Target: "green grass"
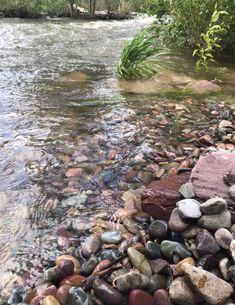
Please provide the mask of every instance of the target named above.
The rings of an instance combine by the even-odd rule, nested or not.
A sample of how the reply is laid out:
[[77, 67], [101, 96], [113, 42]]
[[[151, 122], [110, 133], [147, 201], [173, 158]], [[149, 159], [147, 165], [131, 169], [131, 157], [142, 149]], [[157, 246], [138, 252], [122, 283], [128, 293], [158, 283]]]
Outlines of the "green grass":
[[153, 25], [143, 29], [135, 35], [133, 39], [125, 44], [120, 57], [116, 72], [119, 78], [130, 80], [135, 80], [143, 78], [148, 78], [152, 76], [157, 73], [157, 69], [161, 66], [161, 62], [162, 56], [169, 54], [169, 50], [157, 47], [156, 40], [156, 29], [155, 25]]

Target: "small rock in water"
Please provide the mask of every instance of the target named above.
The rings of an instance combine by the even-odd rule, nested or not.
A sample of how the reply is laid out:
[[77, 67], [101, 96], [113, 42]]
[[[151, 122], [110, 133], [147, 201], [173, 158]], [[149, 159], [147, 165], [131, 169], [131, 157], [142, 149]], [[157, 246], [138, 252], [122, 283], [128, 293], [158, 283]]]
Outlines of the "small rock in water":
[[182, 244], [178, 242], [167, 240], [165, 240], [161, 242], [160, 247], [161, 251], [167, 258], [171, 258], [172, 259], [175, 253], [177, 255], [182, 259], [192, 256], [191, 252]]
[[81, 273], [85, 274], [86, 275], [91, 273], [95, 268], [98, 264], [100, 259], [95, 256], [91, 256], [90, 258], [83, 263], [81, 269]]
[[117, 231], [108, 231], [104, 232], [101, 236], [101, 238], [104, 243], [117, 244], [121, 241], [122, 237], [122, 236], [121, 232]]
[[101, 244], [102, 244], [100, 236], [96, 235], [97, 234], [93, 234], [89, 236], [82, 245], [81, 250], [82, 255], [86, 258], [89, 258], [92, 254], [96, 254], [99, 250], [101, 248]]
[[182, 269], [187, 278], [194, 289], [206, 302], [210, 304], [215, 305], [223, 304], [229, 299], [233, 292], [233, 288], [230, 284], [211, 273], [202, 269], [193, 266], [186, 263], [182, 265]]
[[82, 288], [77, 287], [73, 287], [71, 288], [70, 288], [68, 296], [68, 304], [71, 305], [89, 305], [89, 300], [86, 293], [85, 292]]
[[114, 281], [114, 284], [120, 292], [127, 293], [132, 290], [137, 288], [142, 289], [146, 289], [148, 286], [150, 281], [148, 277], [135, 271], [130, 271], [130, 272], [124, 275], [121, 275], [117, 277]]
[[208, 215], [221, 213], [223, 211], [227, 208], [227, 204], [225, 200], [222, 198], [216, 197], [208, 200], [200, 205], [200, 209], [203, 214]]
[[140, 273], [144, 274], [145, 276], [150, 277], [152, 276], [152, 272], [151, 267], [149, 263], [143, 254], [138, 251], [132, 247], [129, 247], [128, 250], [128, 255], [131, 261], [131, 262], [136, 269], [140, 271]]
[[179, 192], [180, 193], [182, 194], [184, 198], [193, 198], [195, 195], [193, 190], [193, 186], [191, 182], [189, 182], [184, 184], [180, 187]]
[[176, 203], [180, 216], [187, 219], [190, 218], [195, 219], [200, 218], [201, 214], [200, 207], [200, 203], [197, 201], [193, 199], [185, 199], [180, 201]]
[[94, 284], [93, 282], [93, 287], [95, 295], [98, 297], [106, 304], [121, 305], [122, 301], [122, 296], [119, 291], [118, 291], [104, 281], [100, 279], [95, 279]]
[[99, 255], [100, 259], [103, 260], [107, 260], [114, 261], [118, 258], [119, 252], [118, 250], [112, 250], [108, 249], [106, 250], [102, 250]]
[[233, 239], [233, 237], [231, 233], [226, 229], [224, 228], [219, 228], [215, 233], [215, 238], [218, 244], [223, 248], [227, 250], [231, 249], [230, 248], [230, 245]]
[[10, 296], [7, 302], [7, 304], [17, 304], [22, 302], [23, 300], [22, 296], [16, 291], [13, 291]]

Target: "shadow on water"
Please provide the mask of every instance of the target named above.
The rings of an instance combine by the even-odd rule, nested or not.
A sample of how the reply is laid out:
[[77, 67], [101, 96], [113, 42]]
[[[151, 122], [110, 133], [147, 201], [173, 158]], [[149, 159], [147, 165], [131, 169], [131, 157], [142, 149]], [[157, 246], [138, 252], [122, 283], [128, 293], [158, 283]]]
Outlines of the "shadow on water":
[[[126, 84], [130, 90], [124, 90], [118, 85], [113, 73], [121, 49], [126, 38], [130, 38], [139, 28], [149, 23], [150, 19], [141, 19], [118, 22], [83, 22], [67, 20], [51, 21], [27, 21], [15, 19], [0, 20], [0, 72], [0, 210], [1, 214], [0, 227], [0, 293], [4, 298], [14, 283], [23, 284], [30, 283], [32, 275], [36, 275], [46, 263], [51, 261], [60, 253], [55, 238], [51, 233], [58, 224], [76, 220], [83, 229], [87, 224], [93, 214], [105, 211], [111, 214], [122, 204], [122, 192], [130, 188], [139, 188], [149, 183], [152, 178], [139, 161], [144, 153], [148, 153], [151, 145], [174, 152], [180, 155], [184, 153], [184, 145], [179, 136], [183, 129], [189, 131], [208, 128], [213, 122], [210, 117], [210, 107], [220, 101], [225, 103], [233, 101], [235, 75], [233, 66], [223, 77], [224, 84], [222, 92], [218, 95], [207, 97], [191, 95], [179, 90], [150, 90], [152, 83], [141, 84], [143, 92], [138, 91], [141, 83]], [[192, 63], [188, 60], [176, 57], [172, 69], [176, 73], [182, 73], [190, 78], [196, 78]], [[170, 80], [165, 78], [163, 82], [164, 87]], [[214, 77], [206, 75], [209, 80]]]

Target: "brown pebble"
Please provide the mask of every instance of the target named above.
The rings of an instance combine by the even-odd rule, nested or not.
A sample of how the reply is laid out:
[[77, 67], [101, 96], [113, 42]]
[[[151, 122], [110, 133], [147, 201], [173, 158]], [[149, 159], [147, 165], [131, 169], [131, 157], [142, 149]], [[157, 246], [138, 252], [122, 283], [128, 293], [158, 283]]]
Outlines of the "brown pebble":
[[156, 290], [153, 295], [154, 300], [154, 304], [157, 305], [173, 305], [173, 304], [170, 299], [169, 292], [168, 294], [167, 290], [163, 289], [158, 289], [160, 290]]
[[195, 262], [193, 258], [189, 257], [187, 258], [186, 258], [182, 260], [175, 266], [175, 270], [177, 275], [182, 275], [183, 273], [182, 269], [182, 265], [183, 263], [187, 263], [192, 265], [195, 266]]

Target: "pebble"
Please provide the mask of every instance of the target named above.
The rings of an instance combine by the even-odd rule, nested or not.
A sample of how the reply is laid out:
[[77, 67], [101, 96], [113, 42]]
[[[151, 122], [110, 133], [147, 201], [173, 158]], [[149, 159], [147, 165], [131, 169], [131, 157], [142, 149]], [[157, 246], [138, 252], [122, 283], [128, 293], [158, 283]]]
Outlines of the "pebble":
[[56, 293], [56, 298], [59, 302], [62, 305], [67, 305], [68, 299], [69, 291], [71, 287], [70, 285], [61, 285], [63, 286], [59, 287]]
[[142, 304], [150, 305], [154, 305], [154, 300], [151, 294], [143, 290], [139, 289], [135, 289], [131, 291], [128, 297], [128, 305], [144, 305]]
[[87, 295], [83, 289], [78, 287], [71, 287], [68, 294], [68, 305], [89, 305], [89, 300]]
[[160, 245], [158, 243], [150, 241], [148, 241], [145, 246], [145, 253], [146, 257], [150, 259], [154, 259], [161, 258], [162, 256], [160, 249]]
[[102, 260], [107, 260], [114, 261], [118, 258], [119, 252], [118, 250], [112, 250], [106, 249], [108, 250], [102, 250], [99, 255], [99, 258]]
[[211, 273], [202, 269], [193, 266], [185, 263], [182, 266], [183, 271], [193, 288], [207, 303], [214, 305], [222, 304], [226, 302], [230, 297], [233, 292], [233, 288], [230, 284]]
[[214, 235], [217, 242], [221, 247], [227, 250], [231, 249], [230, 248], [231, 241], [233, 240], [233, 236], [232, 235], [228, 230], [224, 228], [221, 228], [217, 230]]
[[42, 305], [60, 305], [60, 304], [57, 299], [53, 296], [51, 295], [49, 295], [45, 297], [42, 303]]
[[133, 266], [138, 270], [144, 275], [150, 278], [152, 275], [152, 270], [150, 265], [148, 261], [143, 254], [138, 251], [132, 247], [129, 247], [127, 252]]
[[190, 227], [185, 230], [185, 231], [181, 233], [184, 238], [190, 239], [195, 237], [200, 232], [201, 228], [199, 226], [195, 225], [191, 225]]
[[83, 263], [81, 269], [81, 273], [85, 274], [86, 275], [90, 274], [95, 268], [98, 264], [100, 260], [95, 256], [91, 256], [90, 258]]
[[197, 303], [198, 299], [197, 295], [195, 294], [187, 284], [187, 279], [183, 277], [179, 277], [175, 279], [170, 286], [169, 291], [170, 299], [175, 303], [181, 305], [193, 305]]
[[229, 193], [232, 199], [235, 199], [235, 184], [233, 184], [229, 189]]
[[114, 286], [121, 292], [126, 293], [134, 289], [138, 289], [137, 288], [141, 289], [145, 289], [149, 286], [150, 280], [148, 277], [135, 271], [130, 271], [129, 273], [122, 275], [118, 276], [113, 282]]
[[81, 267], [80, 262], [74, 257], [70, 255], [61, 255], [56, 258], [56, 262], [55, 262], [57, 266], [61, 264], [63, 262], [67, 260], [70, 261], [72, 261], [74, 265], [74, 272], [76, 273], [80, 273]]
[[86, 280], [86, 277], [85, 277], [81, 275], [72, 275], [70, 276], [69, 276], [63, 279], [60, 284], [61, 286], [64, 285], [79, 285]]
[[182, 185], [181, 186], [179, 189], [179, 193], [181, 193], [182, 194], [184, 198], [188, 199], [189, 198], [193, 198], [195, 195], [193, 188], [193, 184], [189, 182], [187, 183], [186, 183]]
[[201, 204], [200, 207], [201, 212], [206, 215], [218, 214], [225, 210], [227, 208], [227, 204], [225, 200], [224, 199], [219, 197], [214, 197], [216, 198], [212, 198]]
[[7, 304], [17, 304], [22, 302], [23, 300], [22, 296], [16, 291], [13, 291], [7, 301]]
[[214, 255], [210, 254], [207, 254], [201, 257], [197, 260], [197, 264], [198, 268], [199, 266], [206, 270], [212, 270], [217, 267], [218, 263], [217, 260]]
[[230, 251], [234, 261], [235, 263], [235, 240], [232, 240], [230, 244]]
[[193, 258], [189, 257], [187, 258], [186, 258], [182, 260], [175, 266], [175, 270], [177, 275], [182, 275], [183, 273], [182, 269], [182, 265], [185, 263], [191, 264], [191, 265], [195, 266], [195, 260]]
[[200, 204], [197, 200], [191, 199], [184, 199], [182, 200], [177, 202], [176, 205], [178, 209], [179, 213], [182, 218], [191, 219], [196, 219], [200, 218], [201, 214], [200, 208]]
[[200, 255], [210, 254], [214, 254], [218, 252], [220, 249], [220, 248], [213, 236], [210, 232], [204, 229], [202, 229], [198, 234], [196, 238], [196, 241], [197, 249]]
[[229, 267], [227, 271], [228, 278], [231, 279], [235, 284], [235, 265], [233, 265]]
[[160, 274], [155, 274], [150, 278], [150, 282], [148, 288], [152, 293], [158, 289], [163, 288], [163, 289], [167, 288], [167, 279], [166, 275]]
[[182, 259], [186, 258], [187, 257], [192, 256], [191, 252], [182, 244], [178, 242], [167, 240], [165, 240], [161, 242], [160, 247], [162, 253], [168, 258], [173, 258], [173, 255], [176, 254]]
[[177, 208], [175, 208], [172, 212], [170, 217], [169, 220], [168, 224], [169, 228], [171, 231], [180, 232], [185, 231], [189, 226], [189, 222], [188, 222], [180, 216], [179, 212]]
[[101, 235], [102, 242], [103, 241], [105, 243], [113, 244], [117, 244], [121, 241], [122, 237], [122, 233], [118, 231], [107, 231], [105, 232]]
[[158, 289], [160, 290], [156, 290], [153, 295], [154, 300], [154, 304], [157, 305], [173, 305], [170, 299], [170, 297], [168, 291], [164, 289]]
[[89, 258], [92, 254], [94, 255], [100, 250], [102, 242], [100, 236], [95, 234], [93, 234], [89, 236], [82, 245], [81, 250], [82, 255], [86, 258]]
[[231, 214], [229, 211], [225, 210], [226, 211], [222, 211], [220, 214], [208, 215], [204, 215], [198, 219], [197, 224], [198, 222], [198, 225], [206, 229], [214, 231], [218, 230], [220, 228], [229, 228], [231, 225]]
[[230, 266], [230, 262], [228, 258], [226, 257], [224, 258], [222, 258], [219, 262], [219, 269], [222, 275], [224, 280], [228, 281], [229, 279], [228, 270]]
[[105, 304], [120, 305], [122, 302], [122, 295], [119, 291], [115, 289], [104, 281], [100, 279], [95, 279], [93, 283], [93, 289], [96, 296], [102, 300]]
[[169, 271], [171, 270], [170, 265], [166, 260], [162, 259], [156, 259], [158, 260], [153, 260], [149, 261], [153, 272], [154, 274], [157, 273], [169, 274], [170, 273]]
[[162, 220], [154, 220], [150, 225], [148, 229], [148, 233], [150, 237], [152, 240], [159, 239], [161, 240], [167, 237], [168, 231], [168, 225], [166, 221]]

